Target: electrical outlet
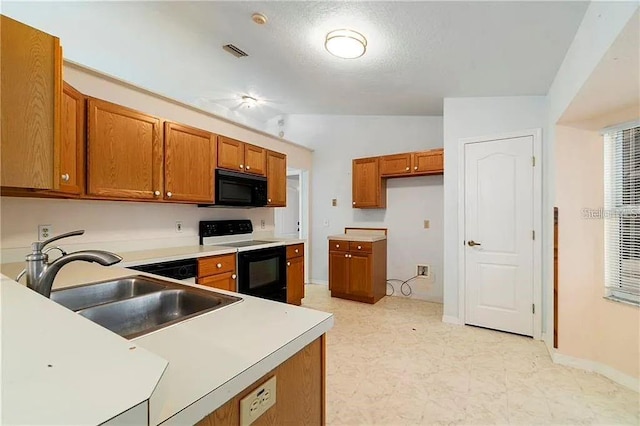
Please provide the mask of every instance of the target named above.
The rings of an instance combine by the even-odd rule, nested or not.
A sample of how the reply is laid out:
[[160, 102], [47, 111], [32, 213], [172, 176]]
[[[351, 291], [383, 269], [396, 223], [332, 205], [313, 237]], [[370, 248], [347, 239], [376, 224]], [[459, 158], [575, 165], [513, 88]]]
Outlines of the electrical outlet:
[[183, 231], [183, 226], [182, 221], [176, 221], [175, 228], [176, 232], [180, 233], [181, 232]]
[[337, 200], [338, 199], [334, 198], [332, 200], [332, 206], [335, 207], [337, 206]]
[[240, 402], [240, 426], [247, 426], [251, 424], [276, 403], [276, 375], [255, 389], [248, 395], [243, 398]]
[[430, 272], [431, 270], [430, 265], [424, 265], [418, 264], [417, 267], [417, 271], [416, 275], [420, 277], [426, 277], [426, 278], [430, 277]]
[[38, 225], [38, 237], [39, 241], [42, 241], [51, 238], [53, 235], [53, 229], [52, 225]]
[[263, 218], [260, 223], [261, 229], [265, 229], [265, 221]]

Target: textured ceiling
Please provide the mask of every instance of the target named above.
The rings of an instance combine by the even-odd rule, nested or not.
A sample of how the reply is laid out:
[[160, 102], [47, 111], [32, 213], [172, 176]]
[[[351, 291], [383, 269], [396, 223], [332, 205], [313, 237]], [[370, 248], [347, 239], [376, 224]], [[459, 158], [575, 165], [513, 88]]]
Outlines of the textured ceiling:
[[[168, 96], [218, 112], [223, 108], [237, 109], [240, 95], [249, 94], [268, 101], [256, 108], [238, 110], [260, 121], [285, 113], [405, 115], [441, 115], [443, 97], [474, 96], [545, 95], [586, 11], [587, 2], [371, 2], [137, 2], [17, 3], [4, 1], [2, 8], [3, 13], [60, 36], [67, 58]], [[333, 57], [324, 50], [324, 35], [331, 30], [346, 27], [362, 32], [368, 39], [368, 51], [361, 59], [345, 60]], [[238, 59], [223, 51], [220, 46], [231, 42], [248, 53], [249, 57]], [[250, 18], [253, 12], [263, 12], [270, 20], [265, 26], [257, 26]]]

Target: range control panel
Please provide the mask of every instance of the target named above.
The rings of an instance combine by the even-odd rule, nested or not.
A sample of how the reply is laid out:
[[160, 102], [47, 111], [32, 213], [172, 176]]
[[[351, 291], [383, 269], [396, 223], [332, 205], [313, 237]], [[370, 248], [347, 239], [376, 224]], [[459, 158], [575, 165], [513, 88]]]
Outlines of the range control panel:
[[207, 237], [213, 237], [233, 235], [249, 234], [253, 232], [253, 228], [251, 220], [220, 220], [216, 221], [199, 221], [199, 234], [200, 238]]

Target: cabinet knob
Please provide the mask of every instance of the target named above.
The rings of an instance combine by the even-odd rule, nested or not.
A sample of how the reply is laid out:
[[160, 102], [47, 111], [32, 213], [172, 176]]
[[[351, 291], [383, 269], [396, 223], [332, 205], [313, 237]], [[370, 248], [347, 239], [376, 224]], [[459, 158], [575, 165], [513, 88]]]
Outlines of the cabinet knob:
[[232, 274], [231, 278], [235, 280], [237, 277], [237, 275], [236, 274]]
[[299, 249], [295, 249], [295, 253], [299, 253]]
[[348, 258], [350, 256], [347, 254], [345, 254], [345, 258]]
[[220, 264], [219, 262], [216, 266], [218, 266], [216, 267], [220, 269], [222, 266], [221, 262]]
[[240, 169], [244, 169], [244, 165], [242, 164], [240, 164], [239, 167]]
[[291, 266], [291, 262], [288, 261], [287, 264], [287, 266]]
[[246, 166], [246, 170], [250, 170], [250, 166]]
[[336, 248], [339, 248], [341, 246], [338, 244], [336, 244]]
[[354, 200], [352, 204], [355, 205], [356, 205], [356, 202]]
[[70, 178], [69, 174], [63, 174], [61, 177], [62, 181], [64, 182], [68, 182]]
[[414, 170], [418, 170], [418, 166], [414, 166]]
[[351, 258], [352, 256], [350, 253], [348, 257]]
[[271, 201], [271, 197], [270, 199], [269, 197], [268, 202], [271, 203], [272, 199]]
[[359, 245], [357, 246], [358, 250], [361, 250], [362, 246]]
[[410, 167], [406, 167], [406, 169], [404, 170], [409, 171], [410, 169]]
[[156, 196], [160, 196], [161, 194], [161, 192], [157, 190], [155, 192], [154, 190], [154, 195]]
[[167, 192], [167, 197], [171, 198], [172, 196], [172, 192]]

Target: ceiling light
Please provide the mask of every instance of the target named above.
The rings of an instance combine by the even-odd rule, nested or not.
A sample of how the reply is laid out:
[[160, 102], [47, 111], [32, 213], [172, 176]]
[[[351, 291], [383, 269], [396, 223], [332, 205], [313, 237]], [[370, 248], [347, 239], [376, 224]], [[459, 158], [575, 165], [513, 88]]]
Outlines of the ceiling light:
[[252, 15], [252, 19], [256, 24], [261, 25], [262, 25], [266, 24], [268, 19], [267, 18], [264, 14], [259, 13], [255, 13]]
[[346, 59], [353, 59], [363, 56], [366, 50], [367, 40], [363, 35], [355, 31], [345, 29], [330, 31], [326, 36], [325, 47], [328, 52], [335, 56]]
[[257, 106], [259, 102], [258, 99], [255, 98], [250, 96], [245, 95], [241, 97], [242, 101], [243, 104], [246, 105], [247, 108], [251, 108]]

